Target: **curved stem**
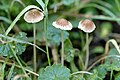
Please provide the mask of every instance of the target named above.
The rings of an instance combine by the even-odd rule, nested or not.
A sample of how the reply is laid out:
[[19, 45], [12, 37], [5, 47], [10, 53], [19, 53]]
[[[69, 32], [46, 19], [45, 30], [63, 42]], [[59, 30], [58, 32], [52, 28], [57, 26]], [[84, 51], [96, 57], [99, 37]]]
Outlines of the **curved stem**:
[[40, 8], [36, 6], [32, 5], [30, 5], [28, 6], [21, 11], [11, 24], [8, 28], [5, 33], [5, 35], [9, 35], [8, 34], [14, 26], [18, 20], [19, 20], [22, 15], [30, 9], [35, 8], [40, 10]]
[[112, 56], [120, 58], [120, 56], [116, 55], [111, 55], [109, 56], [104, 56], [93, 63], [87, 70], [88, 71], [90, 71], [96, 64], [102, 60], [107, 59], [105, 58], [114, 57]]
[[61, 59], [61, 63], [64, 67], [64, 31], [62, 29], [61, 35], [62, 47]]
[[89, 36], [87, 32], [86, 34], [86, 56], [85, 67], [85, 71], [87, 69], [89, 58], [89, 40], [88, 42]]
[[79, 72], [75, 72], [70, 75], [72, 76], [73, 75], [86, 73], [87, 74], [91, 75], [94, 74], [86, 71], [77, 71]]
[[[36, 48], [37, 47], [33, 46], [33, 58], [34, 68], [34, 72], [37, 72], [37, 68], [36, 57]], [[36, 27], [34, 23], [33, 26], [33, 31], [34, 39], [33, 43], [36, 45]], [[36, 80], [36, 76], [34, 76], [34, 80]]]

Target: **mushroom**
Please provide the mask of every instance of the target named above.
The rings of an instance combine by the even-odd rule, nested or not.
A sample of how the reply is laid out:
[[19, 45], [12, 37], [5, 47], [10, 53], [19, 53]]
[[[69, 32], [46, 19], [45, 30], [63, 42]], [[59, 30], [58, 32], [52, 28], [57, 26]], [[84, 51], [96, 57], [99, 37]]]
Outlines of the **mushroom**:
[[39, 11], [41, 10], [36, 9], [33, 9], [29, 10], [29, 11], [25, 13], [24, 18], [25, 21], [29, 23], [36, 23], [40, 21], [44, 18], [44, 16], [43, 12]]
[[52, 26], [53, 24], [53, 26], [62, 30], [71, 30], [72, 28], [72, 24], [68, 21], [66, 19], [62, 18], [63, 19], [59, 19], [53, 22]]
[[[35, 23], [39, 22], [40, 21], [44, 18], [44, 15], [42, 11], [40, 10], [42, 9], [37, 8], [39, 9], [34, 9], [36, 8], [32, 9], [26, 12], [24, 16], [24, 20], [29, 23], [33, 23], [33, 36], [34, 34], [33, 39], [34, 39], [33, 43], [36, 44], [36, 28]], [[33, 60], [34, 68], [34, 72], [37, 72], [37, 69], [36, 56], [37, 58], [36, 53], [36, 48], [37, 47], [33, 46], [33, 56], [34, 62]]]
[[56, 28], [58, 28], [62, 30], [61, 35], [62, 49], [61, 60], [61, 64], [64, 65], [64, 34], [63, 30], [71, 30], [73, 26], [72, 25], [70, 22], [63, 18], [62, 18], [60, 19], [59, 19], [53, 22], [52, 25]]
[[78, 28], [82, 30], [87, 33], [90, 33], [94, 31], [96, 27], [95, 25], [91, 20], [87, 19], [85, 20], [81, 20], [79, 23]]
[[85, 33], [86, 31], [86, 55], [85, 68], [84, 69], [86, 70], [88, 65], [89, 59], [89, 35], [88, 34], [94, 31], [96, 27], [94, 23], [92, 23], [94, 22], [88, 19], [84, 20], [81, 20], [79, 23], [78, 28], [84, 31]]

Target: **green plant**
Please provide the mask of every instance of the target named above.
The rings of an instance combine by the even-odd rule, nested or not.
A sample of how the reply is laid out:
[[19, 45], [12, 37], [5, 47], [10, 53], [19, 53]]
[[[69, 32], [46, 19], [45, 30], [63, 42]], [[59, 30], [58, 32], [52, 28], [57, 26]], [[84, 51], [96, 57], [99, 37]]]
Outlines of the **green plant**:
[[[119, 33], [119, 24], [120, 0], [52, 0], [0, 0], [0, 79], [3, 80], [61, 80], [116, 80], [120, 80], [120, 51], [119, 46], [120, 40]], [[26, 17], [26, 14], [30, 14], [28, 13], [31, 12], [29, 17]], [[28, 19], [27, 22], [29, 23], [25, 23], [26, 19]], [[29, 5], [33, 3], [35, 5]], [[28, 24], [32, 22], [34, 24]], [[94, 28], [91, 31], [90, 28]], [[89, 36], [88, 33], [92, 33]], [[37, 16], [35, 15], [37, 12]], [[39, 18], [41, 15], [41, 19]], [[81, 30], [77, 29], [80, 28]], [[34, 65], [33, 62], [31, 62], [34, 61]], [[79, 28], [78, 26], [79, 23]]]

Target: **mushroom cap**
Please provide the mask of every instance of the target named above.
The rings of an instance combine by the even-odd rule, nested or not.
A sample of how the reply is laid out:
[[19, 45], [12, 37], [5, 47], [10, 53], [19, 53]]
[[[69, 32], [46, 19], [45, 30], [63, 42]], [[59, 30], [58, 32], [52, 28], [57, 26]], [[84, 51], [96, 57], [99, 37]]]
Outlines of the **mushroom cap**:
[[59, 19], [53, 22], [52, 24], [53, 26], [62, 30], [71, 30], [73, 26], [72, 25], [70, 22], [63, 18], [61, 19]]
[[87, 33], [90, 33], [94, 31], [96, 27], [94, 23], [92, 23], [94, 22], [88, 19], [84, 20], [81, 20], [79, 23], [78, 28], [82, 30]]
[[44, 18], [44, 15], [40, 10], [36, 9], [33, 9], [29, 10], [29, 11], [25, 13], [24, 18], [25, 21], [29, 23], [36, 23], [40, 21]]

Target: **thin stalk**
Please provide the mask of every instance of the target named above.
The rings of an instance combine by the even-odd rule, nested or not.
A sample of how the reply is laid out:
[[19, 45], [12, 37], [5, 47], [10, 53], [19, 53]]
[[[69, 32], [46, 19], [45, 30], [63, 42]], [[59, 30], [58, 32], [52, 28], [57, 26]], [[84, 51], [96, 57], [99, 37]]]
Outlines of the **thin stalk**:
[[27, 74], [21, 63], [18, 58], [16, 54], [12, 48], [13, 47], [9, 44], [10, 49], [12, 52], [18, 63], [21, 67], [25, 75], [27, 75]]
[[98, 63], [102, 60], [103, 60], [110, 57], [115, 57], [120, 58], [120, 56], [116, 55], [113, 55], [107, 56], [106, 55], [102, 57], [93, 63], [87, 70], [88, 71], [89, 71]]
[[52, 53], [54, 65], [55, 64], [59, 63], [58, 62], [58, 57], [57, 50], [56, 46], [53, 46], [52, 49]]
[[61, 59], [61, 63], [64, 67], [64, 31], [62, 29], [61, 35], [62, 47]]
[[5, 72], [6, 62], [6, 60], [2, 66], [2, 80], [4, 80]]
[[80, 74], [84, 74], [82, 73], [92, 75], [94, 74], [86, 71], [78, 71], [73, 73], [72, 72], [71, 76], [73, 75]]
[[113, 69], [112, 68], [110, 76], [110, 80], [112, 80]]
[[50, 60], [49, 54], [48, 45], [46, 34], [48, 33], [46, 33], [47, 27], [47, 11], [46, 13], [47, 6], [45, 6], [44, 11], [45, 15], [44, 22], [44, 26], [45, 38], [46, 45], [46, 49], [47, 53], [46, 51], [48, 62], [48, 64], [51, 65]]
[[[29, 72], [30, 73], [34, 75], [38, 76], [40, 75], [26, 68], [24, 68], [24, 70]], [[6, 62], [7, 65], [12, 66], [13, 66], [14, 63], [8, 62], [5, 61], [0, 59], [1, 64], [2, 63]], [[16, 69], [17, 68], [20, 68], [21, 70], [21, 66], [15, 64]]]
[[89, 37], [88, 33], [86, 33], [86, 56], [85, 67], [85, 71], [87, 69], [89, 58], [89, 39], [88, 41]]
[[83, 71], [85, 66], [84, 63], [80, 54], [78, 56], [81, 62], [82, 68]]
[[[34, 68], [34, 72], [37, 72], [37, 68], [36, 57], [36, 48], [37, 47], [33, 46], [33, 58]], [[33, 32], [34, 40], [33, 42], [36, 46], [36, 27], [34, 23], [33, 26]], [[34, 76], [34, 80], [36, 80], [36, 76]]]
[[12, 67], [10, 69], [10, 71], [9, 71], [7, 80], [11, 80], [12, 74], [15, 67], [15, 63], [13, 63]]

